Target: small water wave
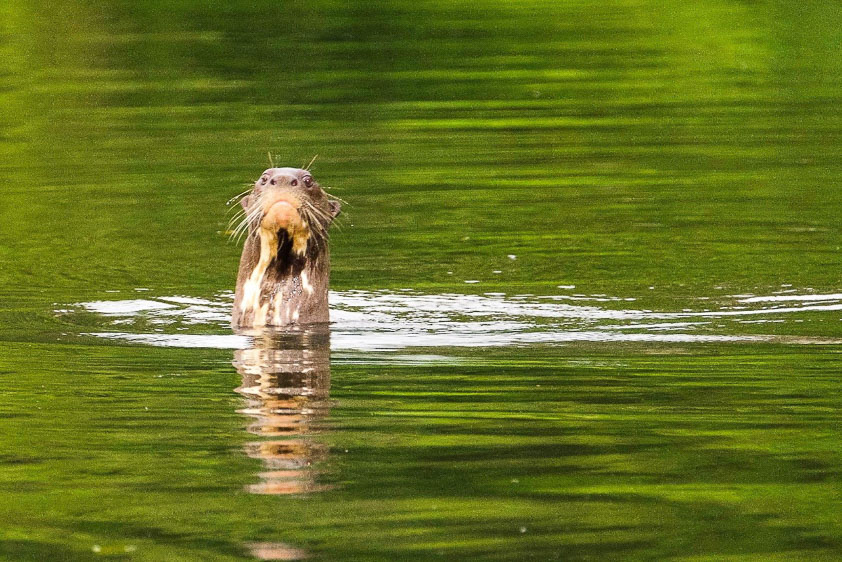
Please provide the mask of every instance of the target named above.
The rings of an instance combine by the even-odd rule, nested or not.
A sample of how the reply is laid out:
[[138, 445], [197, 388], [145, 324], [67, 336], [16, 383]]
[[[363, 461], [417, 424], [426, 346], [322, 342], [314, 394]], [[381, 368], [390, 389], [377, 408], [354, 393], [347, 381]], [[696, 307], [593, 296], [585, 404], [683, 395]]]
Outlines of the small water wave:
[[[722, 322], [749, 324], [782, 322], [795, 313], [842, 311], [842, 293], [820, 294], [741, 295], [733, 297], [734, 304], [711, 310], [668, 312], [629, 308], [634, 299], [598, 295], [599, 302], [621, 303], [623, 308], [571, 303], [570, 298], [585, 300], [586, 295], [533, 296], [492, 293], [481, 295], [455, 294], [426, 294], [410, 290], [396, 291], [335, 291], [331, 293], [331, 337], [333, 349], [339, 351], [390, 352], [415, 348], [467, 347], [498, 347], [579, 342], [626, 342], [693, 343], [756, 341], [783, 341], [781, 336], [736, 333]], [[59, 312], [67, 314], [80, 309], [95, 313], [116, 329], [90, 333], [98, 337], [153, 346], [241, 349], [250, 346], [251, 338], [227, 333], [233, 294], [225, 292], [212, 299], [177, 296], [121, 300], [84, 302]], [[797, 343], [836, 343], [833, 339], [790, 338]], [[219, 333], [190, 333], [193, 326], [217, 327]], [[143, 326], [146, 330], [131, 330], [134, 325]]]

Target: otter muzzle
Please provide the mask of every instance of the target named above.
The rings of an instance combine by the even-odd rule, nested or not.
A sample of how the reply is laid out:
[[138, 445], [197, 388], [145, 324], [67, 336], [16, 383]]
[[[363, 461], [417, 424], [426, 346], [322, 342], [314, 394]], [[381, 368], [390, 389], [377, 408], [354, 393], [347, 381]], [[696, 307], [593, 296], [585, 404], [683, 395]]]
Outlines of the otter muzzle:
[[271, 205], [265, 214], [262, 223], [264, 229], [277, 231], [282, 229], [288, 231], [303, 227], [303, 220], [294, 205], [290, 202], [283, 200]]
[[266, 204], [264, 214], [261, 224], [261, 237], [268, 237], [276, 241], [282, 231], [286, 233], [293, 242], [292, 251], [303, 256], [310, 236], [310, 228], [298, 210], [300, 202], [291, 195], [281, 194], [273, 197]]

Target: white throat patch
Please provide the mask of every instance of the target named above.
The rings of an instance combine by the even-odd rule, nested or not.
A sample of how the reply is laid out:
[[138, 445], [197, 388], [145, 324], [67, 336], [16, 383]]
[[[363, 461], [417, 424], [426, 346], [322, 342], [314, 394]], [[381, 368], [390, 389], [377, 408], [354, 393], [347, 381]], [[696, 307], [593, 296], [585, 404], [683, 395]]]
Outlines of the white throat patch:
[[241, 303], [241, 309], [244, 313], [253, 312], [253, 326], [265, 326], [269, 303], [260, 306], [261, 287], [264, 276], [267, 269], [278, 249], [278, 239], [275, 233], [260, 228], [259, 233], [260, 241], [260, 256], [258, 262], [243, 286], [243, 295]]

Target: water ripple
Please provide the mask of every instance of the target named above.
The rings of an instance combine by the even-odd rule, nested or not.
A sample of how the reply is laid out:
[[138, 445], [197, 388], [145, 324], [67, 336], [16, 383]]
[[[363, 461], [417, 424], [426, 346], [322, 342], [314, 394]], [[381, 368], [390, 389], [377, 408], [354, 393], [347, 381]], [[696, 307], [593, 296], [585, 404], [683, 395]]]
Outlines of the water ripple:
[[[618, 309], [559, 301], [567, 299], [568, 295], [550, 296], [488, 294], [472, 295], [450, 293], [428, 294], [405, 290], [401, 291], [336, 291], [331, 293], [332, 348], [339, 351], [393, 351], [416, 348], [469, 347], [499, 347], [577, 342], [647, 342], [670, 343], [757, 341], [787, 341], [783, 336], [733, 333], [733, 327], [721, 324], [774, 323], [799, 312], [832, 312], [842, 310], [842, 294], [776, 295], [763, 296], [741, 295], [733, 297], [737, 305], [713, 310], [670, 312], [623, 308]], [[98, 337], [156, 346], [241, 349], [250, 346], [250, 337], [227, 333], [232, 295], [225, 291], [212, 300], [182, 296], [167, 296], [155, 298], [85, 302], [61, 313], [68, 314], [80, 308], [102, 316], [103, 320], [121, 330], [91, 332]], [[791, 337], [792, 343], [838, 343], [830, 339]], [[209, 325], [223, 333], [190, 333], [191, 327]], [[628, 305], [633, 299], [599, 295], [600, 300]], [[145, 330], [131, 331], [134, 323], [145, 325]], [[739, 320], [745, 316], [756, 317], [751, 320]], [[155, 327], [153, 333], [147, 333], [150, 325]]]

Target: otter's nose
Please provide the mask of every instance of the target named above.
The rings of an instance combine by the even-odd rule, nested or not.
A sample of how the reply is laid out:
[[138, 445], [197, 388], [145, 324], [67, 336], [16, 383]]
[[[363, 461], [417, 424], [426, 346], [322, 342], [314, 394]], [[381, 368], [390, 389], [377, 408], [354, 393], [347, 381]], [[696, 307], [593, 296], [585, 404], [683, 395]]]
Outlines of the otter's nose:
[[277, 174], [271, 178], [269, 183], [272, 185], [281, 187], [285, 186], [289, 186], [294, 187], [298, 185], [298, 180], [295, 176], [287, 174]]

